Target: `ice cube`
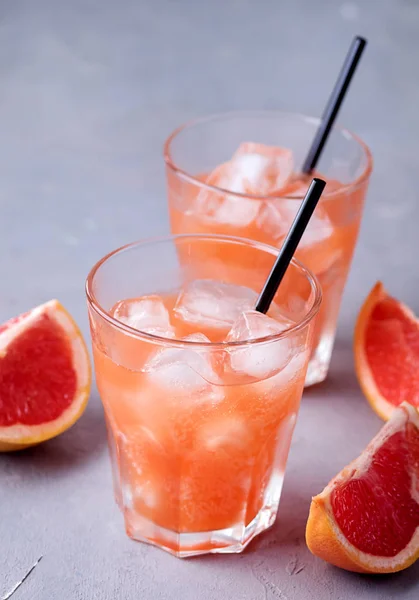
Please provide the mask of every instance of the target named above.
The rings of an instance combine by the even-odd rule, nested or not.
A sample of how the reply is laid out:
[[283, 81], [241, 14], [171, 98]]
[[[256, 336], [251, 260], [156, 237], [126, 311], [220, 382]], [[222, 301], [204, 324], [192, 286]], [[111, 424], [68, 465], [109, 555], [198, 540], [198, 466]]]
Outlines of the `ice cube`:
[[242, 193], [248, 193], [254, 195], [267, 195], [286, 186], [292, 176], [294, 167], [293, 153], [290, 149], [261, 144], [252, 142], [247, 142], [241, 144], [231, 160], [235, 167], [235, 180], [236, 185], [241, 185], [246, 191]]
[[275, 310], [276, 318], [274, 319], [264, 314], [254, 310], [243, 311], [236, 320], [227, 337], [226, 341], [246, 341], [277, 334], [282, 332], [289, 328], [293, 323], [288, 319], [280, 314], [278, 305]]
[[191, 212], [208, 221], [219, 224], [235, 227], [248, 227], [256, 218], [260, 208], [258, 200], [254, 200], [242, 197], [238, 198], [230, 195], [223, 196], [209, 191], [201, 191]]
[[199, 324], [205, 327], [216, 328], [225, 328], [232, 325], [242, 311], [251, 309], [256, 304], [257, 296], [255, 291], [249, 288], [212, 280], [195, 280], [182, 290], [177, 300], [174, 311], [177, 316], [186, 322]]
[[277, 194], [283, 197], [296, 198], [302, 199], [305, 195], [310, 185], [310, 181], [307, 182], [300, 179], [295, 178], [290, 180], [287, 185], [280, 190], [275, 190], [271, 195], [273, 196]]
[[287, 205], [287, 200], [271, 199], [273, 200], [266, 200], [260, 208], [256, 221], [256, 225], [263, 233], [268, 235], [276, 242], [284, 238], [288, 231], [297, 213], [300, 204], [297, 200], [291, 205]]
[[248, 429], [244, 420], [237, 416], [228, 416], [224, 415], [217, 418], [213, 418], [202, 426], [199, 433], [199, 444], [211, 451], [216, 451], [222, 448], [236, 447], [237, 448], [247, 445], [249, 440]]
[[145, 480], [145, 481], [136, 485], [129, 483], [124, 483], [121, 488], [123, 505], [125, 509], [131, 510], [135, 510], [135, 504], [139, 501], [149, 508], [153, 508], [157, 507], [161, 499], [161, 495], [157, 486], [153, 486], [152, 482]]
[[160, 297], [156, 295], [152, 295], [133, 300], [123, 300], [119, 302], [114, 309], [113, 316], [124, 323], [135, 329], [148, 333], [171, 338], [175, 337], [175, 333], [173, 328], [170, 323], [169, 313]]
[[298, 377], [302, 374], [308, 362], [308, 352], [303, 350], [299, 352], [295, 352], [291, 355], [291, 359], [282, 370], [272, 377], [262, 382], [264, 386], [264, 392], [269, 393], [278, 390], [284, 389], [295, 382]]
[[210, 341], [208, 337], [203, 334], [199, 332], [195, 333], [193, 333], [183, 337], [182, 339], [186, 341], [191, 341], [201, 343], [209, 343]]
[[305, 372], [308, 361], [308, 352], [304, 351], [298, 352], [296, 348], [291, 354], [291, 358], [287, 364], [274, 374], [269, 373], [268, 377], [260, 378], [252, 384], [252, 393], [263, 399], [265, 403], [273, 402], [278, 403], [278, 396], [296, 384], [298, 378], [301, 378], [301, 386], [303, 386]]
[[[239, 227], [245, 227], [254, 221], [259, 211], [260, 205], [258, 200], [240, 197], [225, 193], [221, 193], [211, 190], [203, 189], [199, 193], [189, 210], [191, 214], [197, 215], [202, 219], [215, 223]], [[234, 170], [229, 163], [225, 163], [215, 169], [207, 179], [206, 183], [228, 190], [241, 193], [245, 192], [244, 188], [240, 183], [238, 179], [231, 176]]]
[[[292, 175], [293, 169], [293, 156], [291, 150], [248, 142], [240, 145], [231, 160], [218, 166], [207, 178], [206, 183], [221, 189], [239, 194], [254, 196], [264, 196], [285, 186]], [[195, 202], [191, 207], [190, 212], [213, 222], [239, 227], [245, 227], [251, 224], [256, 218], [260, 209], [260, 201], [252, 198], [240, 197], [225, 193], [219, 193], [213, 190], [202, 190], [198, 195]]]
[[144, 505], [151, 509], [156, 508], [159, 504], [161, 500], [161, 493], [158, 487], [153, 485], [153, 483], [149, 481], [145, 481], [141, 486], [136, 487], [134, 494], [134, 499], [139, 500], [144, 503]]
[[[231, 369], [235, 372], [242, 373], [260, 379], [269, 377], [280, 370], [285, 368], [293, 356], [294, 352], [292, 340], [285, 338], [271, 342], [252, 344], [237, 348], [231, 348], [229, 352]], [[244, 312], [237, 318], [225, 341], [244, 341], [251, 340], [281, 333], [289, 327], [291, 322], [284, 318], [280, 321], [253, 310]]]
[[122, 503], [125, 508], [130, 510], [133, 509], [134, 505], [134, 497], [131, 488], [130, 484], [126, 483], [122, 483], [121, 486]]
[[[282, 199], [274, 199], [265, 201], [259, 212], [256, 223], [259, 228], [270, 236], [276, 241], [283, 239], [289, 230], [292, 223], [302, 202], [298, 199], [293, 200], [284, 198]], [[322, 207], [318, 207], [311, 218], [310, 222], [299, 244], [299, 248], [306, 248], [323, 241], [329, 238], [333, 233], [333, 226], [329, 218]]]
[[[224, 396], [221, 385], [221, 381], [212, 366], [209, 353], [205, 349], [181, 348], [164, 348], [156, 353], [146, 364], [144, 368], [151, 382], [173, 395], [180, 396], [187, 401], [188, 397], [193, 400], [197, 399], [201, 401], [219, 402]], [[192, 341], [209, 342], [208, 338], [202, 334], [193, 334], [184, 338]]]
[[308, 248], [316, 244], [324, 241], [328, 239], [333, 235], [334, 229], [330, 220], [327, 216], [321, 217], [313, 215], [301, 240], [300, 245], [301, 248]]

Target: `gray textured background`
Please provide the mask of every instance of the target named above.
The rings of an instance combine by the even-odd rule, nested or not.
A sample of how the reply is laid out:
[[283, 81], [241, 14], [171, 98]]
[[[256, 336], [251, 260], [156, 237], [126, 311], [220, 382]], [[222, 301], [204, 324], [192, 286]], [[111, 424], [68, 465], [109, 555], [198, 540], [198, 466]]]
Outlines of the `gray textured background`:
[[311, 496], [362, 449], [381, 425], [362, 397], [353, 373], [351, 343], [354, 318], [363, 298], [377, 278], [383, 278], [390, 291], [419, 311], [418, 227], [419, 83], [419, 3], [415, 0], [367, 0], [355, 2], [300, 0], [121, 0], [1, 0], [0, 15], [0, 321], [55, 296], [69, 308], [87, 334], [83, 284], [88, 268], [107, 251], [124, 242], [168, 231], [161, 146], [167, 133], [186, 119], [209, 112], [240, 108], [286, 108], [319, 114], [354, 33], [365, 34], [371, 41], [340, 119], [369, 142], [376, 161], [359, 245], [345, 296], [329, 382], [306, 393], [295, 436], [278, 519], [272, 530], [258, 539], [243, 556], [207, 557], [182, 562], [156, 549], [130, 541], [124, 534], [122, 520], [113, 502], [103, 419], [96, 391], [81, 421], [58, 439], [24, 453], [0, 457], [0, 599], [41, 554], [45, 557], [12, 600], [167, 600], [179, 597], [189, 600], [232, 599], [242, 600], [417, 599], [419, 594], [419, 564], [396, 576], [376, 578], [351, 575], [311, 557], [304, 544], [304, 528]]

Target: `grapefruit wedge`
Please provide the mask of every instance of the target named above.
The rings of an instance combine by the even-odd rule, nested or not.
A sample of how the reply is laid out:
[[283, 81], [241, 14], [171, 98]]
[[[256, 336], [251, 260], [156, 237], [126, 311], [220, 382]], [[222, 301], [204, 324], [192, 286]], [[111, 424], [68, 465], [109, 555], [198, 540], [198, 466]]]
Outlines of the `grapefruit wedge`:
[[408, 307], [388, 295], [381, 282], [378, 282], [371, 291], [360, 311], [355, 328], [354, 344], [355, 366], [358, 380], [365, 396], [376, 413], [385, 420], [390, 417], [395, 407], [406, 401], [419, 408], [419, 321]]
[[387, 573], [399, 571], [408, 567], [419, 558], [419, 413], [410, 405], [404, 402], [399, 408], [395, 409], [391, 418], [359, 457], [337, 475], [319, 495], [312, 499], [306, 532], [307, 545], [313, 554], [334, 565], [350, 571], [369, 573]]
[[71, 317], [57, 300], [51, 301], [13, 319], [0, 326], [0, 451], [11, 451], [25, 448], [56, 436], [71, 426], [81, 415], [87, 403], [90, 390], [91, 372], [90, 361], [87, 349], [79, 329]]

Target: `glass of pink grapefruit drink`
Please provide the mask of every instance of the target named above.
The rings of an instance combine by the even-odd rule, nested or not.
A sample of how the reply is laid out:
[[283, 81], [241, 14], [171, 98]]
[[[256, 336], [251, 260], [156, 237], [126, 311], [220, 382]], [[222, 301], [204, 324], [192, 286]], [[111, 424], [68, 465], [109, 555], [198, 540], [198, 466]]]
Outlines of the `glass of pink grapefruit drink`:
[[95, 265], [87, 279], [87, 293], [96, 378], [106, 416], [116, 499], [123, 513], [127, 533], [134, 539], [152, 543], [180, 557], [211, 552], [240, 552], [252, 538], [270, 526], [276, 517], [288, 454], [312, 347], [315, 318], [322, 300], [319, 285], [309, 270], [293, 259], [266, 316], [254, 310], [257, 297], [278, 253], [276, 249], [258, 242], [225, 236], [187, 234], [131, 244], [109, 254]]
[[[275, 111], [251, 111], [217, 115], [199, 119], [179, 128], [167, 139], [164, 150], [171, 228], [173, 233], [215, 233], [245, 237], [280, 247], [302, 201], [311, 177], [299, 174], [319, 124], [319, 119], [297, 114]], [[306, 383], [310, 385], [324, 380], [328, 371], [334, 340], [340, 304], [358, 235], [364, 202], [372, 167], [372, 158], [368, 147], [357, 137], [345, 129], [334, 127], [330, 134], [315, 174], [327, 181], [326, 188], [297, 250], [296, 257], [312, 270], [322, 286], [323, 302], [316, 325], [313, 353], [310, 359]]]

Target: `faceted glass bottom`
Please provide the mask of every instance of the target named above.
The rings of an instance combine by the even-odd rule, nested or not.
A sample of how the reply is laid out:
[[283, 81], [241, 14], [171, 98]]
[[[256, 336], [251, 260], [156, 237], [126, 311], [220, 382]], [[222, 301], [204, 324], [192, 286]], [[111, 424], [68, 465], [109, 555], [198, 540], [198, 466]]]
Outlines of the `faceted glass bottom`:
[[127, 533], [132, 539], [154, 545], [178, 557], [182, 558], [211, 553], [241, 553], [253, 538], [272, 526], [276, 518], [283, 482], [283, 473], [276, 472], [271, 478], [264, 497], [264, 505], [253, 520], [249, 524], [237, 523], [230, 528], [201, 532], [181, 533], [166, 529], [152, 522], [148, 519], [128, 508], [120, 506], [124, 515], [126, 529]]

